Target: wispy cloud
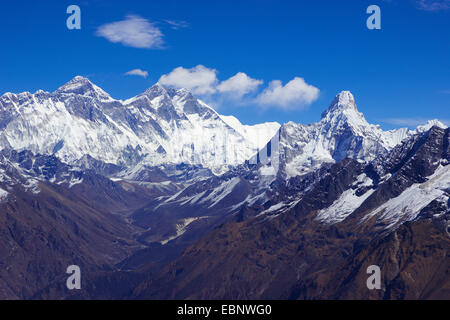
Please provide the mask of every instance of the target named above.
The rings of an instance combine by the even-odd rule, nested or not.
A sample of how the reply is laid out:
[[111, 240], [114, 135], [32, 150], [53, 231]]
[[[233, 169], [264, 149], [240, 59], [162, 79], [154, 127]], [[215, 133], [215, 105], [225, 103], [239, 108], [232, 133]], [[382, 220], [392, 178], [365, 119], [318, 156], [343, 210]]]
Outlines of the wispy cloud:
[[120, 43], [126, 46], [149, 49], [161, 49], [164, 43], [163, 38], [163, 33], [152, 23], [148, 20], [135, 15], [128, 15], [125, 20], [115, 22], [102, 25], [97, 30], [96, 35], [105, 38], [111, 42], [116, 43]]
[[173, 20], [164, 20], [172, 29], [176, 30], [184, 28], [188, 28], [190, 25], [189, 23], [185, 21]]
[[217, 76], [219, 72], [215, 69], [208, 68], [202, 65], [197, 66], [189, 69], [182, 67], [176, 68], [169, 73], [162, 76], [159, 80], [161, 84], [174, 87], [189, 89], [193, 93], [200, 96], [209, 102], [219, 105], [227, 102], [231, 102], [235, 105], [243, 106], [248, 105], [255, 105], [265, 108], [276, 108], [288, 110], [304, 108], [308, 106], [318, 98], [320, 90], [309, 84], [302, 78], [296, 77], [284, 85], [280, 80], [271, 81], [268, 87], [261, 91], [258, 90], [263, 83], [263, 80], [255, 79], [240, 71], [235, 75], [225, 80], [220, 81]]
[[415, 1], [417, 9], [428, 11], [439, 11], [446, 10], [450, 9], [450, 0], [417, 0]]
[[148, 72], [138, 68], [139, 69], [134, 69], [125, 73], [124, 75], [128, 75], [139, 76], [145, 78], [149, 77], [148, 76]]
[[[412, 128], [422, 125], [424, 125], [431, 119], [419, 118], [389, 118], [383, 120], [384, 123], [401, 126], [406, 126]], [[440, 119], [438, 120], [447, 126], [449, 126], [450, 124], [450, 120]]]

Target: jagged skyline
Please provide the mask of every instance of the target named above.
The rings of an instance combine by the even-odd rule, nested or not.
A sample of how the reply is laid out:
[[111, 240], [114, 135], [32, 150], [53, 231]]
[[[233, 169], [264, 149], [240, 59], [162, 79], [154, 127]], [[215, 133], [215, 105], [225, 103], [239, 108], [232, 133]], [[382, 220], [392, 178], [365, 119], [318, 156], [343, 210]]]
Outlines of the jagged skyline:
[[163, 3], [136, 1], [109, 3], [105, 1], [84, 1], [79, 4], [81, 11], [81, 30], [67, 30], [67, 5], [58, 1], [35, 2], [22, 0], [6, 3], [0, 15], [1, 21], [0, 36], [7, 45], [2, 47], [0, 93], [30, 91], [42, 88], [52, 91], [78, 74], [88, 77], [119, 100], [134, 96], [159, 81], [176, 86], [186, 84], [222, 114], [235, 115], [244, 125], [270, 121], [311, 123], [320, 119], [320, 114], [337, 92], [348, 89], [356, 96], [360, 107], [369, 121], [379, 123], [386, 129], [402, 126], [416, 127], [427, 119], [439, 118], [448, 125], [450, 83], [445, 71], [449, 69], [449, 46], [441, 40], [448, 38], [450, 12], [446, 1], [381, 1], [381, 30], [367, 30], [366, 25], [368, 1], [353, 2], [319, 1], [284, 1], [281, 5], [270, 1], [248, 1], [237, 4], [202, 1], [191, 3], [168, 1]]

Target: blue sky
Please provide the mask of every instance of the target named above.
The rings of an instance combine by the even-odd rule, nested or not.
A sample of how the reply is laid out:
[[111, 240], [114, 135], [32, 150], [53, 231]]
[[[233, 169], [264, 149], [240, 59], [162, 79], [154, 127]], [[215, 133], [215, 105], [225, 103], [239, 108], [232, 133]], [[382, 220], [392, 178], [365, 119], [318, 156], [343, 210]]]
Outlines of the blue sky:
[[[136, 95], [158, 81], [175, 86], [191, 86], [191, 90], [223, 114], [233, 114], [244, 123], [251, 124], [267, 121], [311, 123], [318, 120], [335, 95], [342, 90], [350, 90], [355, 96], [359, 108], [370, 122], [379, 123], [386, 129], [402, 126], [413, 126], [427, 119], [438, 118], [450, 123], [450, 0], [433, 1], [421, 0], [331, 0], [297, 1], [269, 0], [213, 1], [193, 0], [61, 1], [3, 0], [0, 12], [0, 93], [44, 90], [53, 91], [77, 75], [86, 76], [117, 99], [124, 99]], [[373, 3], [381, 8], [381, 30], [368, 30], [366, 8]], [[81, 30], [69, 30], [66, 26], [68, 5], [78, 5], [81, 10]], [[132, 70], [139, 75], [125, 75]]]

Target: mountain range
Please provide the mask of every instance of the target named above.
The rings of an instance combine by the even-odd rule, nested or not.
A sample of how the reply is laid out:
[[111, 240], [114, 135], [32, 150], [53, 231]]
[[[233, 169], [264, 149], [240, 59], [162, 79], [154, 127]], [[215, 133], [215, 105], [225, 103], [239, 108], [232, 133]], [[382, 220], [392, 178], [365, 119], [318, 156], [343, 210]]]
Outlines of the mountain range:
[[[450, 261], [448, 255], [450, 244], [450, 129], [436, 119], [412, 130], [406, 128], [384, 131], [377, 125], [369, 124], [358, 109], [353, 95], [346, 90], [338, 94], [316, 123], [305, 125], [292, 122], [243, 125], [234, 116], [223, 116], [185, 89], [176, 89], [156, 84], [141, 94], [128, 100], [117, 100], [87, 79], [78, 76], [52, 93], [40, 90], [35, 93], [4, 93], [0, 98], [0, 240], [0, 298], [9, 299], [326, 299], [450, 299]], [[71, 291], [65, 287], [66, 267], [74, 264], [83, 270], [83, 289]], [[368, 290], [366, 267], [377, 264], [381, 270], [381, 290]]]

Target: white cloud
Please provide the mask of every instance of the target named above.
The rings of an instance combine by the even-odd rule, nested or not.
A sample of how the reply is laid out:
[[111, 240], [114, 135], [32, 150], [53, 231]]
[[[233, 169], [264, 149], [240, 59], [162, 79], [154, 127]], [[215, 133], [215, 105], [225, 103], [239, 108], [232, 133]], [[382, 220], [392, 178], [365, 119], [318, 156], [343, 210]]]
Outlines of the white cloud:
[[177, 30], [183, 28], [187, 28], [189, 27], [189, 23], [185, 21], [173, 20], [163, 20], [168, 24], [169, 24], [172, 29]]
[[222, 82], [217, 86], [217, 90], [222, 93], [226, 93], [235, 94], [236, 98], [240, 98], [245, 95], [256, 90], [263, 82], [262, 80], [253, 79], [246, 74], [242, 72], [238, 72], [237, 74]]
[[114, 43], [120, 43], [124, 45], [137, 48], [156, 49], [160, 49], [164, 43], [162, 33], [154, 24], [143, 18], [133, 15], [128, 15], [125, 20], [102, 25], [97, 30], [96, 35], [103, 37]]
[[125, 75], [130, 75], [139, 76], [145, 78], [149, 77], [148, 76], [148, 72], [138, 68], [139, 69], [134, 69], [125, 73]]
[[306, 83], [303, 78], [296, 77], [283, 86], [281, 81], [277, 80], [272, 81], [266, 89], [256, 98], [256, 102], [262, 105], [267, 106], [278, 107], [284, 109], [291, 109], [302, 108], [312, 103], [318, 98], [320, 90], [313, 86]]
[[164, 75], [159, 79], [159, 83], [170, 86], [180, 88], [185, 88], [191, 91], [193, 94], [204, 95], [212, 94], [216, 92], [217, 78], [217, 70], [208, 68], [202, 65], [196, 65], [198, 66], [188, 69], [181, 67], [176, 68], [168, 74]]
[[163, 75], [159, 80], [161, 84], [179, 88], [185, 88], [191, 90], [194, 94], [203, 95], [209, 95], [218, 93], [229, 94], [234, 94], [237, 98], [241, 98], [244, 95], [256, 90], [258, 86], [262, 84], [262, 80], [253, 79], [244, 73], [240, 72], [224, 81], [220, 82], [217, 77], [217, 70], [206, 67], [202, 65], [197, 65], [197, 66], [189, 69], [181, 67], [176, 68], [168, 74]]
[[185, 88], [191, 91], [195, 95], [199, 96], [217, 107], [225, 103], [230, 103], [241, 106], [248, 105], [259, 105], [265, 107], [274, 107], [288, 109], [302, 108], [312, 103], [318, 98], [320, 90], [313, 86], [306, 83], [303, 78], [296, 77], [285, 85], [283, 86], [280, 80], [276, 80], [272, 81], [267, 88], [254, 98], [250, 93], [255, 92], [263, 84], [263, 80], [259, 80], [252, 78], [243, 72], [239, 72], [235, 75], [223, 81], [219, 81], [216, 69], [208, 68], [202, 65], [198, 65], [189, 69], [182, 67], [177, 67], [169, 73], [161, 76], [159, 80], [159, 84], [177, 88]]
[[450, 0], [416, 0], [416, 4], [419, 9], [427, 11], [438, 11], [450, 9]]

